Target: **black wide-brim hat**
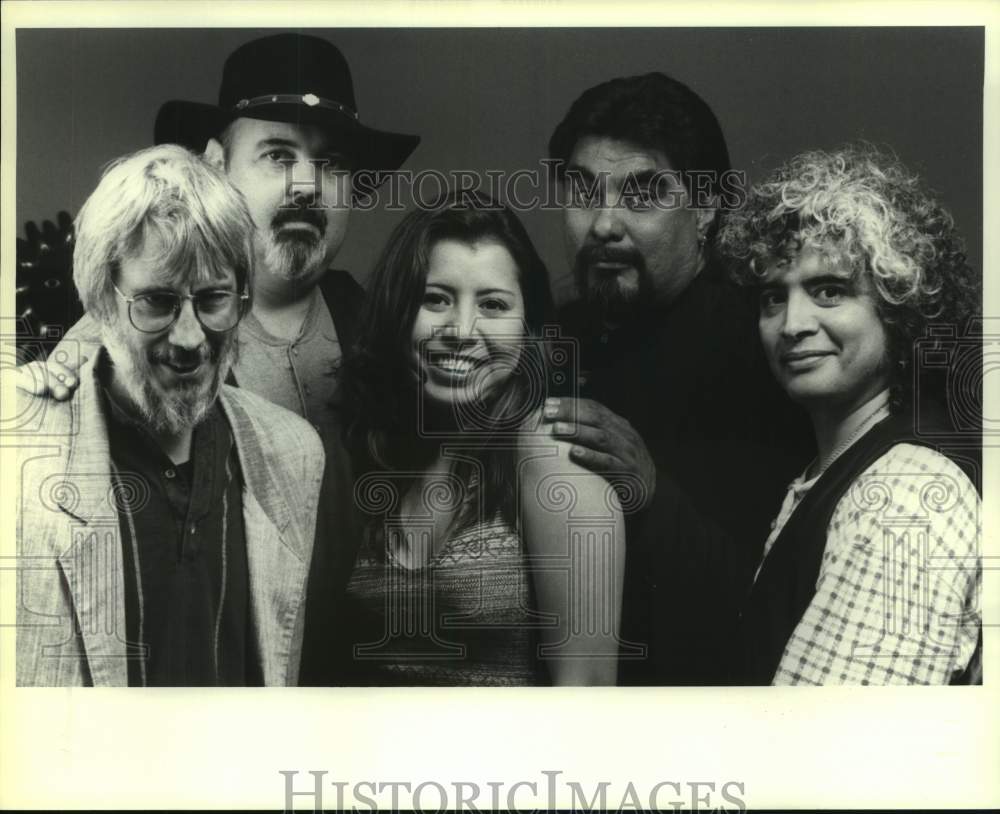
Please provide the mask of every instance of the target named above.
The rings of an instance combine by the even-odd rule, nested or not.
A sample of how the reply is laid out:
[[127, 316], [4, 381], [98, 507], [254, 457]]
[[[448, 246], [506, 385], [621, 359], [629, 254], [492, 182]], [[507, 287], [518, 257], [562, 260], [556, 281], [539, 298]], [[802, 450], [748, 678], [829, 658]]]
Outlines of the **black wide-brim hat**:
[[154, 140], [156, 144], [177, 143], [201, 154], [209, 139], [217, 136], [236, 118], [250, 118], [304, 125], [319, 125], [333, 136], [336, 147], [349, 153], [355, 163], [354, 170], [390, 171], [398, 169], [420, 142], [418, 136], [380, 130], [360, 124], [351, 75], [346, 59], [334, 45], [317, 37], [290, 33], [274, 35], [254, 40], [236, 49], [225, 62], [217, 106], [202, 103], [174, 100], [162, 104], [155, 121]]

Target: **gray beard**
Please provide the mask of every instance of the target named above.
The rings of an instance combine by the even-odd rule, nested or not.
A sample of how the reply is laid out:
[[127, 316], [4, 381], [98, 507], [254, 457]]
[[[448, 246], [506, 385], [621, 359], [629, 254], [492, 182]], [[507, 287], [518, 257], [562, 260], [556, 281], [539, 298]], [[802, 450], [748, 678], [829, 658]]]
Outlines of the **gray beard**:
[[234, 329], [226, 339], [226, 343], [219, 352], [220, 359], [212, 380], [206, 388], [202, 383], [182, 383], [168, 391], [154, 386], [150, 363], [145, 355], [135, 352], [124, 340], [116, 326], [107, 326], [102, 332], [103, 343], [114, 366], [114, 381], [123, 390], [138, 418], [155, 434], [173, 436], [197, 426], [207, 418], [218, 397], [222, 385], [237, 357], [238, 352]]
[[272, 233], [262, 237], [259, 232], [256, 237], [257, 255], [261, 260], [263, 269], [280, 278], [289, 281], [300, 279], [306, 277], [323, 268], [326, 261], [327, 246], [322, 239], [312, 240], [304, 240], [296, 238], [278, 240]]

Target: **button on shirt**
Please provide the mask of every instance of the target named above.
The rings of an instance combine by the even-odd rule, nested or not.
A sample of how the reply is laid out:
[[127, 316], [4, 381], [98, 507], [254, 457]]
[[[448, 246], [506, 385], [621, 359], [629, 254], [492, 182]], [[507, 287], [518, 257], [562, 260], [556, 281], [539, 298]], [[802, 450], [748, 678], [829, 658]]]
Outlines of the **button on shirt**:
[[769, 535], [766, 540], [761, 561], [754, 575], [755, 581], [771, 548], [783, 530], [785, 525], [806, 494], [819, 479], [818, 475], [810, 479], [805, 478], [807, 474], [803, 473], [796, 478], [789, 485], [778, 515], [771, 524]]
[[242, 509], [242, 478], [230, 426], [218, 404], [194, 432], [190, 461], [174, 465], [147, 431], [130, 417], [105, 389], [104, 394], [114, 481], [119, 487], [119, 515], [122, 544], [128, 641], [147, 646], [147, 658], [128, 660], [130, 686], [234, 686], [263, 684], [251, 624], [248, 566]]
[[237, 383], [272, 402], [286, 408], [310, 421], [322, 436], [338, 437], [339, 425], [334, 407], [337, 397], [337, 368], [342, 355], [340, 344], [332, 317], [318, 289], [315, 289], [298, 336], [291, 340], [277, 337], [268, 332], [251, 311], [239, 325], [239, 358], [232, 371]]

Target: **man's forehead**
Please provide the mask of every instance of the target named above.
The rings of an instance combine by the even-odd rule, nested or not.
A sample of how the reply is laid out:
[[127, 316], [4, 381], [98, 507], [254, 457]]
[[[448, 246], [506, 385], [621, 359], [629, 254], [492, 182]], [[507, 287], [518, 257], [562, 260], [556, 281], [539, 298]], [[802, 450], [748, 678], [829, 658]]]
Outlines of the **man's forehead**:
[[230, 126], [230, 141], [234, 150], [243, 147], [251, 149], [259, 144], [274, 141], [290, 142], [305, 150], [313, 153], [328, 152], [346, 152], [346, 145], [339, 144], [333, 134], [316, 124], [299, 124], [249, 118], [238, 118]]
[[202, 284], [223, 285], [236, 281], [235, 271], [220, 258], [210, 256], [205, 247], [199, 247], [190, 242], [168, 244], [153, 230], [145, 230], [137, 239], [134, 245], [123, 250], [119, 265], [122, 281], [133, 288], [179, 288], [187, 285]]
[[585, 136], [576, 143], [569, 161], [569, 168], [596, 174], [600, 172], [610, 173], [612, 177], [673, 169], [669, 161], [663, 152], [638, 145], [630, 141], [598, 136]]

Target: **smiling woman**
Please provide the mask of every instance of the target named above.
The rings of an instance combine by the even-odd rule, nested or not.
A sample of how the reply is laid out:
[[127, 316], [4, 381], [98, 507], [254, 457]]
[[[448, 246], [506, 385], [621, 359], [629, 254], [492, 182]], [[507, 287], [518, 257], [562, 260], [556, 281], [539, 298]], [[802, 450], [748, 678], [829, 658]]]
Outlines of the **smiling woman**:
[[738, 683], [876, 684], [980, 681], [980, 497], [978, 493], [978, 421], [966, 433], [954, 423], [956, 410], [980, 414], [982, 372], [935, 394], [920, 386], [922, 373], [911, 368], [921, 342], [935, 341], [938, 354], [980, 312], [980, 290], [951, 219], [914, 176], [892, 158], [864, 145], [832, 153], [812, 152], [794, 158], [753, 191], [744, 210], [730, 217], [719, 238], [723, 249], [736, 263], [737, 278], [759, 290], [759, 330], [771, 370], [788, 395], [809, 413], [820, 454], [790, 486], [774, 524], [739, 623], [744, 662]]
[[486, 236], [470, 244], [444, 238], [431, 249], [424, 297], [414, 323], [413, 333], [415, 366], [429, 404], [440, 403], [447, 408], [459, 404], [470, 404], [484, 399], [516, 371], [524, 343], [524, 303], [520, 288], [518, 268], [511, 254], [502, 244]]
[[539, 420], [549, 367], [543, 328], [552, 307], [546, 271], [520, 222], [509, 210], [489, 200], [466, 197], [407, 217], [392, 234], [374, 273], [362, 337], [345, 361], [342, 380], [348, 409], [348, 440], [360, 475], [354, 496], [370, 517], [339, 618], [350, 623], [317, 623], [338, 632], [329, 645], [333, 660], [326, 682], [344, 684], [461, 685], [614, 684], [617, 670], [617, 629], [624, 555], [624, 529], [617, 495], [607, 482], [569, 461], [567, 444], [553, 440]]

